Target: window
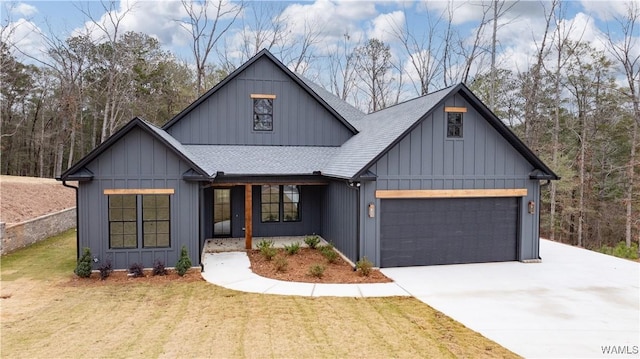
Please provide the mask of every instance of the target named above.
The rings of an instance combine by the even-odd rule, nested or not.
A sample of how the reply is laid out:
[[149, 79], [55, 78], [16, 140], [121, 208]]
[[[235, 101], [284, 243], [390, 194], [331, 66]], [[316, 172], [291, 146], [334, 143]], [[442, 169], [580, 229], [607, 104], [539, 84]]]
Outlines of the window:
[[253, 98], [253, 129], [256, 131], [273, 131], [273, 98]]
[[114, 249], [127, 249], [139, 247], [138, 239], [141, 235], [143, 248], [153, 248], [170, 247], [170, 196], [165, 194], [144, 194], [108, 194], [109, 248]]
[[282, 217], [282, 222], [291, 222], [300, 221], [300, 211], [299, 207], [300, 199], [299, 187], [295, 185], [263, 185], [261, 188], [261, 218], [262, 222], [280, 222]]
[[292, 185], [283, 186], [283, 194], [282, 198], [283, 204], [283, 218], [285, 222], [298, 221], [300, 220], [299, 211], [299, 193], [298, 186]]
[[143, 247], [170, 247], [170, 218], [169, 195], [142, 195]]
[[114, 249], [129, 248], [137, 248], [137, 206], [136, 195], [110, 195], [108, 199], [109, 205], [109, 247]]
[[279, 212], [280, 214], [280, 186], [266, 185], [261, 186], [261, 218], [262, 222], [280, 222]]
[[447, 138], [463, 138], [463, 113], [459, 112], [447, 112]]

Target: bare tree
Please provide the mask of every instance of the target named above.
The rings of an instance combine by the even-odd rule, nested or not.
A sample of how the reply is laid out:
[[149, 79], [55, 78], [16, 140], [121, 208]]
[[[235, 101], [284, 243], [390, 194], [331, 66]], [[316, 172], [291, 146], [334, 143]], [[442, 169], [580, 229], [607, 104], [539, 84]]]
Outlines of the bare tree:
[[523, 85], [523, 97], [525, 101], [524, 106], [524, 134], [525, 140], [530, 147], [537, 149], [537, 134], [535, 130], [536, 124], [541, 121], [538, 118], [538, 111], [537, 107], [540, 103], [540, 94], [544, 61], [548, 52], [547, 42], [550, 32], [551, 25], [555, 14], [555, 9], [558, 4], [559, 0], [552, 0], [550, 9], [548, 11], [543, 3], [542, 5], [545, 12], [545, 26], [541, 41], [537, 48], [535, 63], [524, 78]]
[[196, 91], [198, 95], [205, 92], [204, 81], [206, 74], [207, 62], [212, 51], [234, 23], [244, 8], [244, 2], [232, 3], [228, 0], [182, 0], [182, 4], [188, 18], [186, 23], [181, 22], [181, 26], [191, 35], [191, 49], [195, 61], [197, 77]]
[[[553, 41], [556, 53], [556, 60], [555, 69], [547, 71], [552, 73], [554, 100], [555, 104], [554, 111], [552, 137], [552, 164], [553, 168], [559, 167], [560, 145], [560, 114], [562, 98], [562, 73], [579, 42], [571, 42], [568, 37], [573, 31], [572, 25], [565, 29], [562, 25], [567, 23], [561, 21], [564, 14], [564, 8], [560, 2], [555, 8], [555, 16], [556, 28]], [[558, 190], [558, 185], [556, 181], [552, 181], [550, 188], [550, 239], [555, 241], [556, 228], [555, 223], [557, 202], [556, 197]]]
[[493, 25], [492, 31], [491, 54], [490, 83], [489, 108], [493, 111], [495, 108], [495, 102], [497, 82], [497, 71], [496, 62], [497, 44], [498, 20], [515, 5], [517, 4], [517, 1], [510, 2], [509, 6], [505, 7], [505, 0], [493, 0], [492, 6], [493, 10], [493, 17], [492, 21]]
[[358, 76], [362, 81], [370, 100], [369, 110], [373, 112], [386, 107], [385, 98], [388, 91], [388, 82], [387, 75], [392, 66], [390, 62], [391, 58], [390, 47], [379, 40], [374, 38], [356, 49], [357, 63], [356, 67]]
[[[447, 41], [438, 41], [437, 36], [439, 32], [439, 26], [444, 17], [444, 12], [434, 19], [429, 12], [424, 19], [426, 25], [423, 33], [418, 35], [414, 34], [409, 28], [409, 22], [405, 22], [404, 26], [395, 23], [391, 24], [393, 34], [400, 42], [407, 56], [409, 64], [417, 76], [408, 76], [414, 88], [419, 95], [425, 95], [429, 93], [429, 87], [433, 82], [441, 67], [443, 62], [442, 51]], [[404, 69], [399, 69], [402, 73]]]
[[465, 45], [467, 39], [459, 39], [458, 47], [459, 55], [464, 59], [464, 63], [462, 67], [462, 71], [460, 76], [460, 80], [465, 83], [469, 80], [470, 72], [473, 65], [482, 52], [483, 44], [483, 36], [485, 28], [489, 22], [489, 14], [491, 10], [491, 6], [487, 6], [483, 3], [481, 3], [476, 6], [481, 6], [482, 17], [475, 31], [473, 41], [469, 47]]
[[627, 6], [627, 14], [623, 17], [615, 19], [619, 26], [623, 37], [621, 41], [615, 41], [610, 30], [607, 33], [607, 46], [608, 50], [622, 67], [627, 81], [628, 88], [625, 95], [632, 105], [633, 120], [630, 132], [630, 154], [627, 169], [627, 179], [625, 201], [626, 212], [625, 219], [625, 236], [626, 246], [630, 248], [632, 239], [633, 211], [632, 203], [634, 198], [635, 174], [635, 168], [640, 162], [637, 158], [637, 150], [639, 139], [638, 130], [640, 118], [640, 51], [638, 51], [638, 36], [637, 28], [640, 17], [640, 6], [638, 2], [630, 1]]
[[335, 51], [331, 52], [328, 56], [329, 76], [330, 88], [333, 93], [341, 99], [346, 100], [352, 93], [355, 86], [356, 78], [356, 74], [355, 69], [357, 60], [355, 50], [358, 47], [356, 42], [352, 42], [349, 34], [345, 33], [341, 42], [336, 46]]

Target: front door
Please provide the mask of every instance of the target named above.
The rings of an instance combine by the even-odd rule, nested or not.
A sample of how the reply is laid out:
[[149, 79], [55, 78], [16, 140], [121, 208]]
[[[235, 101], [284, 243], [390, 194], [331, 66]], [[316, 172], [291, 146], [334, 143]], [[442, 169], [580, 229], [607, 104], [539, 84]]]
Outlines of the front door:
[[214, 189], [214, 198], [213, 202], [214, 206], [214, 236], [219, 237], [227, 237], [231, 235], [231, 189]]

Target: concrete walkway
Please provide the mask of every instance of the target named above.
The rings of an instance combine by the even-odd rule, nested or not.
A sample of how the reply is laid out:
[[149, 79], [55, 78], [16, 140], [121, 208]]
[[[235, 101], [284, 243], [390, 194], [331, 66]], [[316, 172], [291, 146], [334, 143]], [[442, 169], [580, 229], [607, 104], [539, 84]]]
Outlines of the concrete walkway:
[[205, 253], [203, 263], [205, 271], [201, 274], [206, 281], [230, 289], [253, 293], [317, 297], [324, 296], [347, 297], [376, 297], [399, 296], [410, 296], [407, 292], [395, 283], [353, 284], [321, 284], [281, 281], [263, 277], [251, 272], [249, 259], [245, 252], [222, 252], [220, 253]]
[[640, 358], [640, 263], [630, 261], [546, 240], [541, 240], [542, 262], [529, 264], [514, 262], [396, 268], [386, 268], [381, 271], [418, 299], [459, 322], [518, 354], [530, 358]]

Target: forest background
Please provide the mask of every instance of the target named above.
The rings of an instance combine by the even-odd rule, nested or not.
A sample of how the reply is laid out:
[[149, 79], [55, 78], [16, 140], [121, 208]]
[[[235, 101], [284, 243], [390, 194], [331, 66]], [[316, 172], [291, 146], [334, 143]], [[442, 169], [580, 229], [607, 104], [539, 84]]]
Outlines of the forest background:
[[0, 173], [54, 178], [136, 116], [160, 126], [260, 50], [266, 47], [290, 69], [312, 80], [367, 113], [462, 82], [466, 84], [563, 179], [543, 188], [541, 231], [547, 238], [594, 249], [618, 245], [637, 255], [640, 232], [640, 156], [638, 152], [640, 117], [640, 1], [427, 1], [355, 1], [273, 2], [214, 0], [152, 1], [119, 1], [79, 2], [2, 2], [2, 25], [0, 29]]

